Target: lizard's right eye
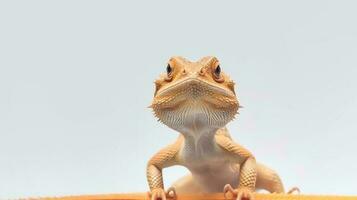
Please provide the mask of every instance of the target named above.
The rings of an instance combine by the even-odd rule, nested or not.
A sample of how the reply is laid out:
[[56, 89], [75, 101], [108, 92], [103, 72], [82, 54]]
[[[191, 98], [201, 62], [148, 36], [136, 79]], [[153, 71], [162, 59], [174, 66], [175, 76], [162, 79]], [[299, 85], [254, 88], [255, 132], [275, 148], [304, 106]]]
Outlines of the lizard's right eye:
[[170, 75], [172, 72], [172, 68], [169, 63], [166, 68], [167, 75]]

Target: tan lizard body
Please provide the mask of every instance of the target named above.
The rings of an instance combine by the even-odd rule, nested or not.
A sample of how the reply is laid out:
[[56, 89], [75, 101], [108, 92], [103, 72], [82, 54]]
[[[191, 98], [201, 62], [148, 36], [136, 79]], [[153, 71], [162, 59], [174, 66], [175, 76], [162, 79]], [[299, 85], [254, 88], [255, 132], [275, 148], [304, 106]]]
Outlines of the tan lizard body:
[[147, 178], [151, 192], [151, 200], [166, 199], [161, 169], [175, 165], [185, 166], [191, 173], [172, 184], [177, 193], [213, 193], [230, 191], [236, 194], [238, 200], [243, 198], [252, 199], [252, 193], [258, 189], [264, 189], [270, 192], [283, 193], [284, 189], [279, 176], [271, 169], [256, 162], [255, 157], [246, 149], [232, 140], [225, 125], [232, 120], [239, 110], [239, 102], [234, 90], [234, 83], [228, 76], [221, 71], [218, 60], [214, 57], [205, 57], [196, 62], [192, 62], [180, 57], [173, 57], [168, 61], [167, 72], [163, 74], [155, 81], [156, 89], [151, 107], [159, 121], [180, 133], [179, 137], [176, 142], [161, 150], [150, 159], [147, 166]]

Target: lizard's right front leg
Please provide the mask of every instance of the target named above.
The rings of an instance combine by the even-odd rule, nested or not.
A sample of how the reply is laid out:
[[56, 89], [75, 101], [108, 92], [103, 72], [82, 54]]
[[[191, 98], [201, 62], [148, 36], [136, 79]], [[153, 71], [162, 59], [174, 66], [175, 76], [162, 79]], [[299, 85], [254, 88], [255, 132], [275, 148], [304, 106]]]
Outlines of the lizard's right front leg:
[[[168, 192], [165, 192], [164, 187], [162, 172], [162, 169], [166, 167], [172, 166], [176, 164], [178, 164], [178, 152], [180, 148], [181, 144], [180, 140], [179, 139], [176, 143], [172, 144], [161, 150], [152, 157], [148, 163], [147, 168], [147, 180], [150, 188], [150, 192], [151, 200], [166, 200], [166, 196]], [[175, 196], [175, 192], [173, 191], [173, 192]], [[172, 187], [171, 190], [173, 190]]]
[[162, 175], [162, 169], [159, 169], [157, 166], [153, 165], [148, 165], [147, 170], [147, 178], [150, 188], [151, 196], [151, 200], [155, 200], [159, 199], [166, 200], [166, 194], [164, 190], [163, 180]]

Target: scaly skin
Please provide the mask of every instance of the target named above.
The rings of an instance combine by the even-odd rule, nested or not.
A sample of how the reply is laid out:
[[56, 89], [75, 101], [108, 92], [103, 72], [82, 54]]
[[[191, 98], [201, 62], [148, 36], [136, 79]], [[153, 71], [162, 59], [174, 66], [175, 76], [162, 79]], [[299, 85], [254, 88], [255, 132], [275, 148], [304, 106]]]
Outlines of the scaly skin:
[[231, 192], [236, 195], [237, 200], [254, 198], [253, 192], [258, 189], [264, 189], [274, 193], [284, 193], [283, 185], [278, 175], [271, 169], [258, 163], [252, 153], [237, 143], [233, 141], [225, 127], [236, 115], [240, 106], [234, 88], [234, 83], [225, 73], [221, 72], [218, 60], [214, 57], [205, 57], [196, 62], [192, 62], [180, 57], [173, 57], [168, 61], [167, 72], [161, 75], [155, 82], [156, 88], [151, 106], [156, 117], [164, 124], [180, 133], [179, 138], [172, 144], [161, 150], [150, 159], [147, 166], [147, 178], [151, 193], [151, 200], [166, 199], [167, 192], [165, 192], [161, 169], [175, 165], [185, 166], [191, 174], [177, 181], [172, 186], [178, 194], [193, 193], [204, 193]]

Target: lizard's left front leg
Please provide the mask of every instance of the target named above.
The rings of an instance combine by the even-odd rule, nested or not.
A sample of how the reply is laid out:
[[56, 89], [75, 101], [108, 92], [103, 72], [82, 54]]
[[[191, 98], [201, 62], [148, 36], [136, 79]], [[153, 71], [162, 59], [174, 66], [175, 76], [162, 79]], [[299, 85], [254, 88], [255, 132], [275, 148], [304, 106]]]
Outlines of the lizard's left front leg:
[[225, 185], [223, 191], [225, 195], [228, 191], [232, 192], [236, 197], [237, 195], [237, 200], [247, 199], [249, 200], [253, 200], [254, 198], [253, 194], [255, 190], [255, 185], [257, 177], [257, 167], [255, 159], [253, 155], [247, 150], [243, 147], [238, 144], [234, 143], [233, 141], [228, 138], [223, 136], [218, 136], [220, 137], [216, 137], [217, 144], [218, 144], [232, 156], [234, 160], [236, 160], [240, 163], [239, 184], [237, 189], [233, 189], [230, 184]]
[[239, 184], [238, 188], [234, 190], [230, 184], [225, 185], [224, 190], [224, 194], [225, 194], [229, 191], [233, 193], [233, 194], [237, 196], [237, 200], [246, 199], [254, 200], [253, 193], [255, 190], [256, 176], [257, 178], [256, 163], [254, 157], [249, 157], [243, 164], [240, 171], [239, 180]]

